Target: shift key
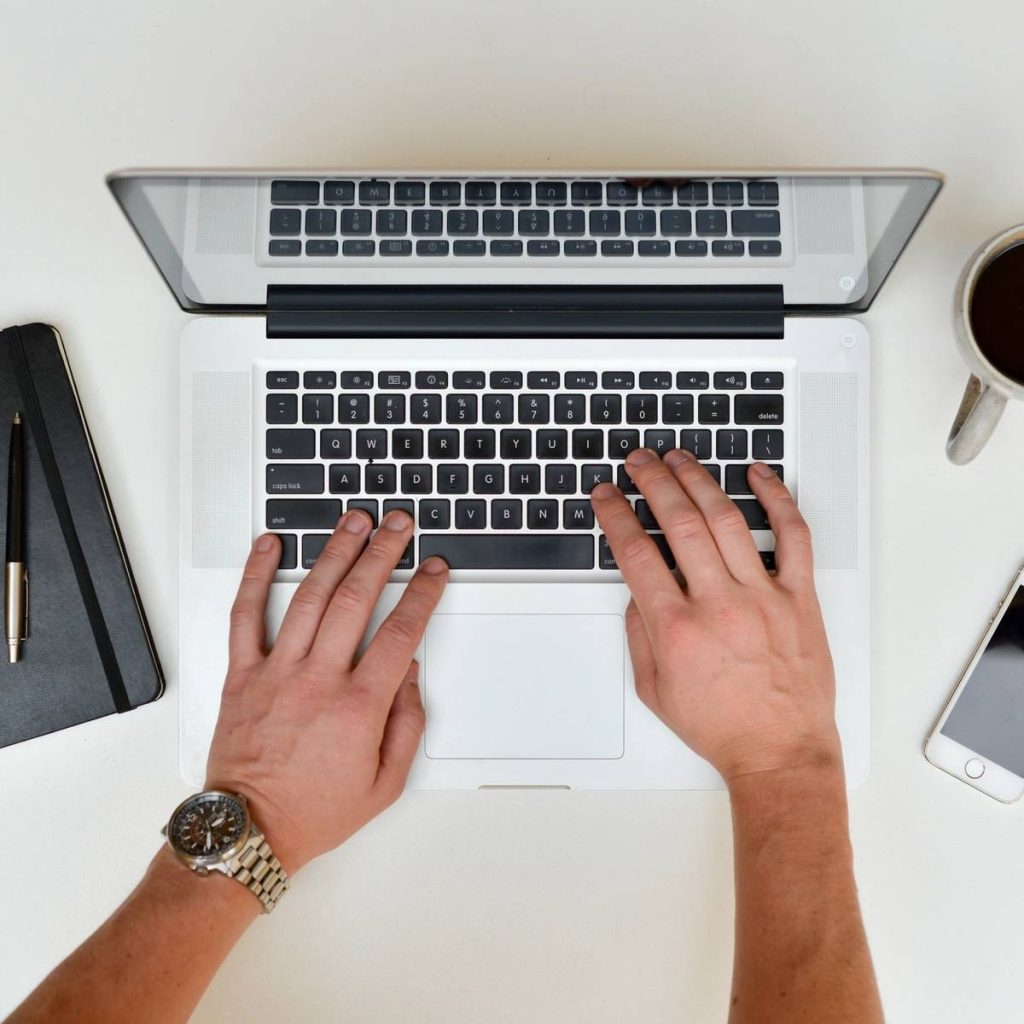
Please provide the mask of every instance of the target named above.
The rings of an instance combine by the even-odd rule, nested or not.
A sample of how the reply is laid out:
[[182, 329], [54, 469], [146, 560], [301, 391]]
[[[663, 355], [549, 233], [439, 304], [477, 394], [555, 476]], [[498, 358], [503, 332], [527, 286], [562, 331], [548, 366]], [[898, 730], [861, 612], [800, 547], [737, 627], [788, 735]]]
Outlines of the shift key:
[[268, 529], [277, 530], [299, 530], [313, 529], [333, 530], [341, 516], [342, 504], [340, 500], [326, 499], [268, 499], [266, 503], [266, 524]]

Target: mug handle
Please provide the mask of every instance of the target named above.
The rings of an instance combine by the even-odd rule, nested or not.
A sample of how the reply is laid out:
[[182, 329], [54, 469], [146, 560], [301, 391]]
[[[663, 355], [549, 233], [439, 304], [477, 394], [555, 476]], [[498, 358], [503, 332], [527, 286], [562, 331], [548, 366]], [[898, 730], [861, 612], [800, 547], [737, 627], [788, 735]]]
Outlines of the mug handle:
[[1006, 405], [1006, 396], [972, 374], [967, 384], [946, 444], [946, 455], [953, 464], [962, 465], [972, 460], [980, 451], [992, 434]]

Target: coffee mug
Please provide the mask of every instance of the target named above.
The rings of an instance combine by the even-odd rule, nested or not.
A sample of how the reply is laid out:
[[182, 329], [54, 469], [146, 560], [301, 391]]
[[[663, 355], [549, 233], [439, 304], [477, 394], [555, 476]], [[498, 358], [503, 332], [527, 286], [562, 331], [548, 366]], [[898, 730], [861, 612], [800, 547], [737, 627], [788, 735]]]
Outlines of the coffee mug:
[[958, 283], [954, 301], [954, 325], [960, 350], [972, 373], [967, 385], [946, 445], [947, 457], [955, 464], [965, 464], [977, 455], [988, 440], [1010, 398], [1024, 399], [1024, 224], [1003, 232], [982, 245], [967, 264]]

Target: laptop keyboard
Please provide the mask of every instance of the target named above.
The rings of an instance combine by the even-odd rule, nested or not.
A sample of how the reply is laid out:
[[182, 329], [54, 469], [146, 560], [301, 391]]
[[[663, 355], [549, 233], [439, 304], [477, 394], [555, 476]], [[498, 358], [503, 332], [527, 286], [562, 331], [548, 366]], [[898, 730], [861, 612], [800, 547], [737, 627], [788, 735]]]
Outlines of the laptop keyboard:
[[642, 187], [617, 179], [279, 179], [271, 182], [266, 252], [273, 262], [369, 259], [395, 262], [407, 258], [456, 263], [474, 258], [510, 260], [632, 260], [649, 265], [665, 259], [686, 261], [737, 259], [777, 260], [783, 253], [780, 187], [777, 180], [688, 180], [683, 184], [653, 183]]
[[375, 523], [392, 508], [408, 511], [419, 529], [397, 568], [410, 569], [430, 555], [441, 555], [453, 569], [516, 570], [592, 570], [600, 576], [618, 568], [595, 521], [588, 495], [597, 483], [611, 480], [623, 489], [671, 568], [675, 565], [661, 529], [624, 469], [627, 453], [642, 445], [662, 454], [678, 446], [692, 451], [735, 500], [759, 543], [766, 566], [774, 566], [767, 517], [747, 486], [746, 470], [752, 460], [766, 461], [784, 480], [785, 432], [785, 373], [780, 369], [597, 370], [582, 368], [483, 371], [459, 369], [353, 369], [281, 367], [265, 371], [265, 527], [282, 537], [282, 569], [311, 569], [342, 512], [363, 508]]

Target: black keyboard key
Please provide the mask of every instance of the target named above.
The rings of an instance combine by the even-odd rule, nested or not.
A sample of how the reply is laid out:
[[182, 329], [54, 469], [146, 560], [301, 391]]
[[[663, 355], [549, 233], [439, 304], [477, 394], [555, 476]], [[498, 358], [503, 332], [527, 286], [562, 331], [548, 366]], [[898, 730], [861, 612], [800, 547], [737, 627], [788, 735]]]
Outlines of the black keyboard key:
[[334, 395], [325, 393], [307, 393], [302, 396], [302, 418], [304, 423], [311, 424], [329, 425], [334, 423]]
[[554, 499], [534, 499], [527, 502], [527, 524], [529, 530], [556, 530], [559, 526], [559, 502]]
[[777, 425], [783, 423], [784, 415], [784, 400], [782, 395], [757, 394], [736, 396], [735, 403], [735, 422], [739, 424], [764, 425]]
[[368, 239], [348, 239], [342, 242], [342, 252], [344, 256], [353, 257], [364, 257], [373, 256], [376, 251], [376, 245], [375, 241]]
[[621, 228], [621, 213], [616, 210], [592, 210], [589, 214], [590, 234], [597, 236], [607, 236], [620, 234]]
[[455, 502], [455, 513], [454, 522], [455, 528], [460, 530], [471, 529], [484, 529], [487, 524], [487, 502], [479, 499], [460, 499]]
[[[410, 399], [409, 416], [410, 422], [430, 424], [436, 424], [441, 422], [441, 396], [437, 394], [413, 394]], [[421, 386], [418, 382], [419, 374], [417, 374], [417, 386]]]
[[731, 371], [721, 371], [714, 374], [713, 380], [715, 388], [721, 390], [742, 390], [746, 388], [747, 384], [747, 376], [745, 372]]
[[618, 257], [628, 257], [634, 255], [634, 244], [632, 240], [618, 239], [607, 239], [602, 241], [601, 246], [601, 252], [603, 256]]
[[716, 442], [717, 451], [716, 455], [719, 460], [748, 459], [748, 441], [747, 432], [743, 430], [722, 429], [717, 431]]
[[346, 235], [370, 235], [372, 228], [372, 212], [364, 209], [342, 210], [341, 223], [341, 234]]
[[693, 420], [693, 396], [686, 394], [667, 394], [662, 396], [662, 422], [669, 424], [691, 424]]
[[[448, 499], [421, 499], [419, 503], [419, 529], [448, 529], [450, 525], [450, 514], [451, 504]], [[423, 552], [421, 539], [421, 561], [427, 557]]]
[[512, 534], [508, 535], [492, 533], [485, 536], [466, 534], [452, 534], [448, 535], [424, 534], [420, 537], [420, 560], [437, 554], [453, 569], [544, 569], [592, 569], [594, 565], [594, 542], [592, 536], [582, 534], [550, 535]]
[[753, 239], [748, 244], [748, 252], [751, 257], [777, 257], [781, 255], [782, 251], [781, 241], [776, 240]]
[[333, 257], [338, 255], [339, 247], [337, 240], [329, 239], [308, 239], [305, 244], [305, 252], [308, 257]]
[[424, 438], [423, 431], [418, 429], [407, 429], [403, 430], [395, 430], [392, 435], [392, 457], [399, 460], [422, 459], [424, 449]]
[[527, 242], [527, 255], [543, 257], [546, 256], [556, 256], [560, 254], [561, 246], [559, 241], [552, 239], [532, 239]]
[[514, 257], [523, 255], [523, 245], [522, 241], [509, 239], [495, 239], [490, 244], [490, 255], [500, 257]]
[[572, 457], [577, 460], [594, 459], [600, 459], [604, 457], [604, 435], [602, 430], [573, 430], [572, 435]]
[[328, 371], [320, 370], [318, 371], [305, 371], [302, 376], [303, 387], [310, 390], [327, 389], [334, 389], [337, 385], [337, 374], [333, 371]]
[[755, 460], [770, 461], [781, 459], [784, 454], [784, 439], [783, 431], [778, 429], [752, 430], [752, 455]]
[[660, 217], [661, 234], [668, 236], [689, 236], [692, 231], [692, 216], [690, 210], [676, 210], [661, 210]]
[[413, 235], [439, 235], [443, 232], [444, 220], [443, 211], [435, 209], [414, 210], [411, 221]]
[[716, 484], [721, 485], [721, 466], [716, 463], [708, 463], [703, 463], [704, 468], [708, 473], [715, 480]]
[[416, 389], [430, 389], [434, 388], [443, 389], [448, 387], [449, 376], [446, 371], [417, 371], [414, 378]]
[[299, 209], [273, 209], [270, 216], [270, 232], [271, 236], [296, 235], [301, 234], [302, 214]]
[[320, 431], [320, 457], [327, 460], [351, 458], [351, 431], [347, 429], [326, 429]]
[[491, 525], [493, 529], [521, 529], [523, 524], [523, 510], [522, 501], [518, 499], [501, 499], [492, 502], [491, 511]]
[[727, 216], [725, 210], [702, 210], [697, 213], [696, 222], [698, 235], [707, 236], [725, 235], [727, 231]]
[[299, 385], [299, 373], [296, 371], [268, 371], [266, 375], [266, 385], [268, 389], [297, 389]]
[[612, 425], [622, 423], [622, 396], [615, 394], [608, 395], [604, 394], [593, 394], [591, 398], [590, 410], [591, 422], [600, 425]]
[[639, 494], [639, 491], [629, 474], [625, 464], [620, 463], [616, 472], [616, 484], [623, 493], [629, 495], [634, 495]]
[[742, 181], [717, 181], [712, 184], [712, 197], [715, 205], [741, 205], [744, 200], [744, 187]]
[[732, 234], [741, 237], [770, 237], [779, 235], [781, 229], [779, 212], [775, 210], [757, 209], [755, 210], [737, 210], [732, 212], [731, 218]]
[[306, 459], [315, 457], [315, 432], [311, 429], [268, 429], [266, 433], [266, 458], [271, 459]]
[[690, 429], [680, 431], [680, 448], [689, 451], [699, 460], [706, 460], [711, 458], [711, 431], [704, 429]]
[[449, 255], [449, 241], [441, 239], [422, 239], [416, 242], [416, 255], [430, 257], [442, 257]]
[[520, 210], [518, 216], [518, 230], [521, 235], [547, 235], [550, 230], [550, 213], [546, 210]]
[[406, 239], [397, 239], [383, 238], [379, 244], [379, 255], [389, 257], [400, 257], [412, 255], [412, 242]]
[[359, 466], [355, 464], [334, 464], [329, 467], [328, 480], [330, 493], [361, 494], [361, 471]]
[[389, 394], [385, 393], [374, 396], [374, 422], [378, 424], [401, 424], [405, 422], [406, 416], [406, 399], [404, 394]]
[[408, 390], [411, 386], [411, 375], [408, 371], [394, 370], [389, 370], [385, 371], [379, 371], [377, 375], [377, 387], [382, 389]]
[[681, 390], [707, 390], [710, 385], [710, 374], [706, 371], [679, 371], [676, 376], [676, 387]]
[[425, 183], [421, 181], [396, 182], [394, 190], [394, 201], [399, 204], [408, 205], [414, 205], [421, 204], [425, 201], [426, 193]]
[[591, 239], [570, 239], [565, 241], [563, 248], [564, 255], [581, 257], [594, 256], [597, 254], [597, 246], [595, 241]]
[[320, 182], [311, 180], [273, 180], [271, 186], [271, 203], [276, 204], [315, 204], [319, 202], [320, 196]]
[[374, 528], [378, 527], [379, 519], [378, 504], [378, 499], [362, 498], [364, 499], [349, 499], [346, 506], [346, 511], [360, 510], [366, 513], [369, 517]]
[[748, 203], [752, 206], [774, 206], [779, 204], [779, 187], [777, 182], [769, 181], [750, 181], [747, 186]]
[[601, 387], [607, 390], [630, 390], [634, 388], [635, 384], [635, 373], [628, 371], [606, 371], [601, 373]]
[[513, 422], [514, 410], [514, 397], [510, 394], [484, 394], [482, 402], [482, 419], [483, 423], [504, 424]]
[[495, 203], [497, 192], [496, 182], [491, 181], [468, 181], [465, 186], [465, 200], [468, 205], [489, 205]]
[[635, 505], [635, 512], [641, 526], [646, 530], [659, 530], [660, 528], [650, 507], [646, 500], [638, 499]]
[[776, 557], [774, 551], [762, 551], [758, 553], [766, 570], [770, 573], [776, 572]]
[[503, 494], [505, 489], [505, 470], [502, 464], [479, 464], [473, 466], [473, 491], [477, 494]]
[[388, 433], [384, 430], [364, 429], [356, 431], [356, 442], [355, 449], [357, 458], [371, 460], [387, 458], [388, 454]]
[[567, 183], [557, 181], [541, 181], [536, 184], [536, 202], [540, 205], [565, 205], [567, 197]]
[[302, 556], [301, 567], [306, 570], [311, 569], [322, 552], [330, 538], [332, 534], [307, 534], [302, 539]]
[[479, 222], [479, 214], [476, 210], [454, 209], [447, 212], [447, 229], [449, 234], [454, 235], [478, 234]]
[[400, 472], [401, 486], [401, 492], [405, 494], [430, 494], [433, 489], [433, 468], [428, 464], [417, 464], [408, 463], [401, 466]]
[[675, 255], [678, 257], [703, 257], [707, 255], [708, 249], [707, 242], [702, 240], [685, 239], [687, 240], [679, 240], [675, 242]]
[[500, 184], [500, 202], [505, 205], [520, 205], [529, 204], [532, 199], [532, 185], [525, 181], [508, 181]]
[[672, 374], [667, 371], [646, 371], [639, 374], [639, 388], [646, 390], [669, 390], [672, 386]]
[[394, 209], [382, 209], [377, 211], [376, 218], [376, 230], [379, 235], [403, 235], [407, 232], [408, 224], [408, 214], [406, 210]]
[[738, 499], [734, 502], [743, 514], [748, 526], [752, 530], [770, 530], [770, 525], [767, 514], [759, 502], [755, 499]]
[[397, 474], [395, 465], [376, 463], [365, 467], [365, 492], [372, 494], [395, 494], [397, 487]]
[[728, 395], [714, 394], [707, 394], [698, 396], [698, 421], [702, 424], [724, 423], [729, 421], [730, 400]]
[[391, 183], [373, 180], [360, 182], [358, 190], [360, 205], [384, 205], [390, 202], [391, 192]]
[[442, 464], [437, 467], [437, 492], [444, 494], [467, 494], [469, 487], [469, 474], [468, 467], [464, 464]]
[[267, 394], [266, 399], [266, 423], [299, 423], [299, 400], [297, 395], [291, 394]]
[[278, 567], [279, 570], [287, 570], [297, 568], [297, 536], [294, 534], [279, 534], [278, 536], [281, 543], [281, 555]]
[[324, 183], [324, 203], [334, 205], [351, 205], [355, 198], [355, 186], [353, 181], [339, 180], [329, 180]]
[[626, 422], [632, 424], [657, 422], [658, 416], [658, 403], [657, 396], [649, 394], [634, 394], [626, 397]]
[[457, 459], [460, 455], [460, 436], [457, 430], [431, 429], [428, 433], [428, 457], [432, 459]]
[[554, 217], [554, 233], [559, 236], [574, 236], [584, 234], [586, 229], [586, 216], [584, 211], [576, 209], [568, 209], [566, 210], [556, 210]]
[[592, 530], [594, 526], [594, 515], [592, 506], [589, 500], [569, 500], [564, 502], [563, 511], [563, 527], [567, 530]]
[[678, 186], [676, 195], [679, 205], [696, 206], [707, 204], [709, 192], [707, 182], [695, 181]]
[[453, 242], [453, 256], [474, 257], [486, 255], [486, 243], [482, 240], [466, 240], [460, 239]]
[[575, 494], [577, 489], [577, 474], [576, 467], [571, 464], [553, 464], [545, 466], [545, 491], [549, 494]]
[[546, 394], [521, 394], [518, 401], [518, 422], [522, 424], [544, 425], [550, 422], [550, 397]]
[[527, 430], [508, 429], [500, 431], [499, 444], [500, 458], [508, 460], [515, 460], [528, 459], [532, 457], [532, 432]]
[[638, 430], [610, 430], [608, 437], [608, 457], [617, 460], [624, 460], [630, 452], [640, 447], [640, 436]]
[[483, 460], [494, 459], [496, 452], [496, 435], [494, 429], [482, 429], [478, 430], [466, 430], [464, 436], [464, 457], [473, 460]]
[[671, 244], [666, 240], [641, 240], [637, 245], [637, 251], [639, 256], [644, 257], [667, 257], [671, 255]]
[[607, 201], [609, 205], [636, 205], [638, 194], [637, 186], [624, 182], [609, 182], [606, 189]]
[[594, 390], [597, 386], [597, 374], [593, 371], [567, 371], [565, 374], [565, 380], [564, 385], [567, 389], [578, 390]]
[[562, 428], [552, 430], [541, 430], [537, 432], [536, 443], [536, 459], [564, 459], [568, 457], [568, 432]]
[[658, 183], [653, 183], [642, 188], [641, 193], [641, 200], [644, 205], [649, 206], [655, 206], [672, 205], [674, 198], [674, 189], [669, 185]]
[[[747, 473], [749, 469], [749, 464], [735, 465], [726, 466], [726, 492], [731, 495], [750, 495], [754, 493], [749, 485]], [[776, 464], [770, 464], [769, 467], [780, 480], [784, 480], [783, 466]]]
[[335, 235], [337, 228], [337, 212], [332, 209], [316, 208], [305, 211], [305, 234], [315, 236], [326, 236]]
[[744, 255], [745, 250], [745, 246], [744, 242], [736, 239], [726, 239], [712, 241], [712, 254], [717, 257], [739, 257]]
[[400, 511], [405, 512], [415, 524], [416, 517], [415, 502], [411, 500], [403, 499], [388, 499], [383, 502], [382, 516], [385, 517], [392, 511]]
[[644, 446], [661, 456], [676, 447], [675, 430], [650, 429], [644, 431], [643, 442]]
[[475, 424], [478, 420], [478, 400], [475, 394], [448, 394], [446, 398], [446, 421], [450, 424], [462, 423], [467, 424]]
[[509, 492], [515, 494], [536, 494], [540, 493], [541, 479], [540, 466], [535, 464], [514, 464], [509, 467]]
[[458, 390], [481, 389], [485, 388], [485, 375], [483, 371], [458, 371], [452, 374], [452, 387]]
[[341, 514], [341, 501], [332, 499], [284, 499], [279, 498], [266, 500], [266, 527], [272, 530], [313, 530], [320, 529], [333, 530]]
[[458, 204], [461, 199], [461, 183], [453, 181], [435, 181], [430, 184], [429, 191], [430, 203], [434, 205], [451, 205]]
[[602, 202], [604, 191], [600, 181], [578, 181], [571, 184], [571, 196], [573, 204], [580, 205], [598, 204]]
[[489, 386], [495, 390], [517, 390], [522, 388], [523, 380], [523, 375], [521, 371], [492, 371], [489, 376]]
[[585, 494], [589, 494], [597, 484], [612, 481], [612, 467], [608, 464], [584, 464], [581, 469], [580, 490]]
[[266, 492], [274, 494], [324, 494], [324, 479], [323, 466], [319, 464], [296, 464], [274, 463], [266, 467]]
[[556, 424], [582, 423], [586, 421], [586, 396], [582, 394], [560, 394], [555, 396], [554, 406], [555, 410], [554, 420]]
[[365, 394], [342, 394], [338, 400], [338, 417], [340, 422], [361, 424], [369, 422], [369, 396]]
[[513, 234], [515, 227], [515, 212], [505, 209], [485, 210], [483, 218], [483, 233], [487, 236], [509, 236]]
[[293, 257], [301, 255], [302, 251], [302, 244], [299, 239], [283, 238], [276, 238], [269, 241], [268, 255], [275, 257]]

